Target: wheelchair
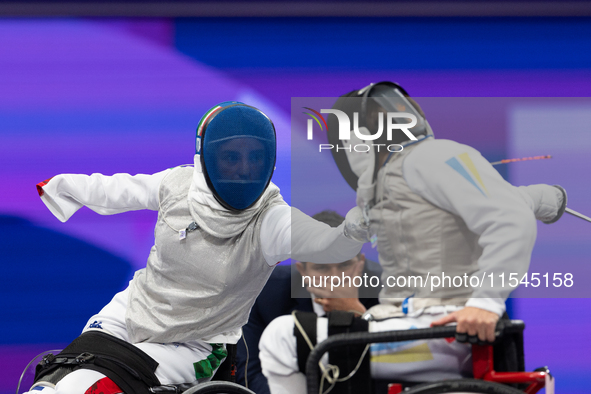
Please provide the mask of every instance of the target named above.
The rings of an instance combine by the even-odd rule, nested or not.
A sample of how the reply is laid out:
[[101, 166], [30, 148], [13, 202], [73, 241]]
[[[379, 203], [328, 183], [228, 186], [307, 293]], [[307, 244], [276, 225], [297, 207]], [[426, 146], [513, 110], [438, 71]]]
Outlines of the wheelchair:
[[[524, 372], [523, 341], [523, 331], [526, 325], [520, 320], [507, 320], [497, 331], [497, 339], [494, 344], [472, 344], [473, 378], [424, 383], [408, 386], [399, 382], [388, 384], [387, 394], [428, 394], [451, 393], [513, 394], [536, 394], [541, 388], [546, 388], [546, 394], [554, 394], [554, 380], [547, 367], [539, 368], [532, 372]], [[453, 338], [456, 334], [454, 325], [431, 328], [370, 333], [360, 332], [333, 335], [317, 345], [308, 357], [306, 364], [307, 394], [323, 394], [319, 392], [320, 379], [319, 362], [325, 353], [332, 349], [343, 346], [364, 345], [368, 344], [442, 338]], [[503, 369], [502, 373], [494, 369]], [[340, 394], [340, 392], [331, 392], [331, 394]]]
[[[235, 382], [235, 363], [236, 345], [227, 345], [228, 356], [220, 366], [216, 372], [212, 381], [198, 384], [191, 387], [176, 386], [172, 385], [168, 386], [161, 386], [150, 388], [150, 392], [157, 394], [255, 394], [254, 392], [236, 383]], [[38, 364], [45, 355], [59, 353], [62, 349], [56, 349], [41, 353], [32, 360], [25, 368], [22, 374], [17, 387], [16, 394], [21, 394], [26, 391], [28, 387], [32, 386], [34, 379], [34, 368], [29, 368], [30, 366]]]
[[[554, 394], [554, 380], [547, 367], [540, 368], [532, 372], [524, 372], [523, 347], [523, 337], [524, 323], [519, 320], [506, 321], [498, 331], [498, 339], [494, 344], [472, 345], [473, 378], [424, 383], [409, 386], [403, 382], [395, 382], [388, 385], [386, 390], [387, 394], [429, 394], [452, 393], [508, 394], [536, 394], [541, 388], [546, 388], [546, 394]], [[318, 366], [324, 354], [335, 347], [442, 338], [453, 338], [456, 334], [454, 325], [430, 328], [379, 332], [372, 333], [360, 332], [333, 335], [317, 345], [307, 358], [306, 367], [307, 394], [324, 394], [319, 391], [320, 373]], [[149, 390], [155, 394], [255, 394], [250, 390], [233, 382], [235, 364], [230, 356], [221, 365], [212, 381], [196, 385], [187, 389], [171, 386], [161, 386]], [[503, 358], [512, 359], [508, 364]], [[330, 394], [341, 394], [335, 390]], [[509, 346], [500, 346], [509, 342]], [[353, 394], [370, 394], [368, 393], [349, 393]], [[498, 371], [500, 365], [502, 372]]]

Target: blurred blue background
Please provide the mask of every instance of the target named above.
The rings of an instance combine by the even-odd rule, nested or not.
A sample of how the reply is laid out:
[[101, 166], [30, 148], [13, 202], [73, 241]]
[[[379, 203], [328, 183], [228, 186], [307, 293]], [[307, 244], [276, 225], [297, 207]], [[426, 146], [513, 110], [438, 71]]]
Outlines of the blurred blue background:
[[[467, 117], [461, 127], [425, 99], [425, 111], [438, 137], [454, 139], [478, 148], [489, 160], [552, 153], [552, 161], [515, 163], [498, 169], [514, 184], [561, 183], [569, 192], [569, 207], [591, 214], [589, 172], [591, 103], [585, 99], [591, 92], [591, 18], [585, 17], [211, 17], [93, 18], [73, 17], [7, 17], [0, 20], [0, 255], [2, 271], [0, 282], [0, 394], [14, 392], [22, 369], [38, 352], [62, 347], [78, 335], [87, 319], [124, 288], [136, 269], [143, 267], [153, 240], [154, 212], [132, 212], [103, 218], [84, 208], [65, 224], [55, 219], [39, 200], [34, 184], [60, 173], [154, 173], [165, 168], [193, 162], [195, 128], [203, 112], [220, 101], [239, 100], [260, 107], [276, 122], [280, 152], [274, 179], [289, 202], [292, 188], [305, 186], [291, 183], [290, 144], [291, 97], [336, 97], [375, 81], [396, 80], [414, 97], [511, 97], [504, 106]], [[547, 364], [557, 379], [558, 392], [585, 393], [584, 377], [591, 366], [589, 332], [591, 328], [591, 302], [585, 298], [513, 299], [510, 304], [512, 316], [526, 321], [526, 362], [528, 370]], [[531, 267], [547, 271], [569, 264], [585, 267], [591, 261], [591, 226], [568, 216], [552, 227], [541, 225]], [[300, 208], [311, 214], [330, 207], [344, 213], [355, 199], [342, 179], [334, 180], [343, 190], [343, 202], [310, 201]], [[521, 101], [520, 97], [581, 97], [577, 100]], [[317, 168], [318, 173], [335, 174], [334, 164], [326, 160], [326, 168]], [[591, 280], [584, 270], [575, 280], [585, 287]]]

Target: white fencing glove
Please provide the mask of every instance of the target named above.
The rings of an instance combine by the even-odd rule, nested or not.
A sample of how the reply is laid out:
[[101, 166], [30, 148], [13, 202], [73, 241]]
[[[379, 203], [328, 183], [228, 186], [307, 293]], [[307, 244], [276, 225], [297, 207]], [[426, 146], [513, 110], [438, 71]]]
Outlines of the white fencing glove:
[[361, 242], [369, 242], [371, 237], [370, 232], [369, 226], [369, 222], [365, 218], [361, 209], [356, 206], [350, 210], [347, 214], [345, 218], [345, 222], [344, 233], [348, 238]]
[[566, 209], [567, 199], [567, 195], [565, 189], [557, 185], [537, 184], [535, 185], [523, 186], [517, 187], [520, 193], [533, 210], [536, 218], [544, 223], [549, 224], [553, 223], [560, 219]]

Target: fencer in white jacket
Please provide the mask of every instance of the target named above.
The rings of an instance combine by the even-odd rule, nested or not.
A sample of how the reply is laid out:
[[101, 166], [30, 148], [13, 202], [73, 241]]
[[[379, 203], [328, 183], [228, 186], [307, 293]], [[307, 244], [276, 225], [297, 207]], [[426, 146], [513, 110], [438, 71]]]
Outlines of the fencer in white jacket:
[[[154, 245], [150, 252], [146, 267], [137, 271], [127, 289], [116, 295], [110, 303], [88, 321], [83, 333], [99, 331], [131, 344], [159, 363], [154, 373], [160, 384], [193, 384], [209, 379], [226, 355], [224, 344], [236, 343], [241, 338], [241, 327], [247, 322], [250, 309], [276, 264], [291, 257], [319, 263], [337, 263], [356, 256], [363, 244], [345, 235], [348, 224], [332, 228], [287, 205], [271, 180], [275, 162], [275, 131], [272, 122], [258, 109], [237, 102], [227, 102], [212, 108], [199, 123], [194, 167], [178, 167], [150, 175], [115, 174], [111, 176], [66, 174], [56, 176], [37, 185], [42, 200], [56, 217], [65, 223], [83, 205], [103, 216], [141, 209], [158, 211]], [[81, 394], [91, 387], [97, 387], [105, 392], [117, 392], [117, 386], [108, 374], [85, 368], [75, 370], [57, 382], [44, 380], [37, 382], [35, 389], [48, 393]]]

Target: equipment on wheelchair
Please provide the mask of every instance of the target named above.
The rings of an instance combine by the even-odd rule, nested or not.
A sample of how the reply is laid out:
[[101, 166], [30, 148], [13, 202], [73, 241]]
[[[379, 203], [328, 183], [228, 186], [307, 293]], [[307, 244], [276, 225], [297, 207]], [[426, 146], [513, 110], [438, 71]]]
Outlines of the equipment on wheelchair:
[[[524, 372], [523, 339], [524, 322], [517, 320], [506, 320], [498, 328], [495, 344], [472, 344], [473, 379], [452, 380], [439, 382], [433, 382], [416, 385], [405, 391], [404, 394], [432, 394], [456, 392], [494, 394], [534, 394], [544, 387], [547, 394], [554, 394], [554, 380], [547, 367], [537, 369], [532, 372]], [[430, 328], [379, 332], [358, 332], [334, 335], [317, 345], [307, 358], [306, 367], [307, 394], [325, 394], [320, 391], [321, 383], [319, 364], [324, 354], [337, 347], [381, 343], [456, 337], [456, 326], [443, 326]], [[388, 386], [388, 394], [400, 394], [403, 390], [403, 384], [395, 383]], [[354, 393], [346, 386], [338, 391], [332, 391], [331, 394]]]
[[145, 353], [132, 345], [113, 336], [99, 331], [87, 331], [77, 338], [63, 350], [45, 352], [35, 358], [27, 365], [17, 388], [17, 394], [28, 371], [30, 367], [40, 356], [44, 356], [35, 369], [34, 385], [54, 387], [62, 378], [74, 370], [83, 368], [99, 371], [108, 377], [127, 394], [254, 394], [252, 391], [235, 383], [235, 361], [236, 345], [227, 345], [228, 355], [217, 370], [213, 381], [193, 384], [161, 385], [154, 373], [158, 364]]

